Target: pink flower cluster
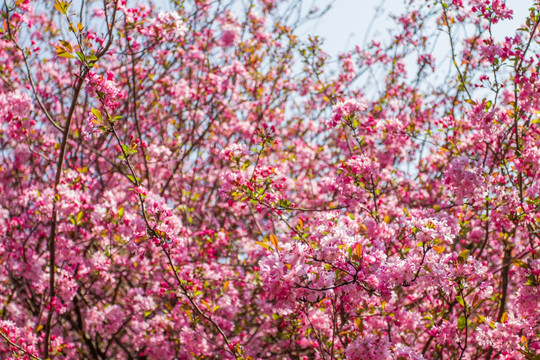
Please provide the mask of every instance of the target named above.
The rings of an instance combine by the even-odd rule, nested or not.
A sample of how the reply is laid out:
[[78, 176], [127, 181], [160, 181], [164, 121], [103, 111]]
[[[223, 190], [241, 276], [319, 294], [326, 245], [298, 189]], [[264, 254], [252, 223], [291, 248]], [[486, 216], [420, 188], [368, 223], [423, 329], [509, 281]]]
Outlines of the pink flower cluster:
[[337, 126], [343, 122], [352, 120], [355, 116], [359, 116], [362, 112], [366, 110], [366, 105], [362, 102], [360, 102], [354, 99], [346, 99], [348, 100], [338, 102], [337, 104], [333, 106], [333, 113], [331, 121], [327, 122], [329, 127], [333, 127]]
[[487, 188], [483, 179], [482, 172], [476, 163], [472, 162], [467, 157], [457, 157], [450, 163], [445, 175], [445, 183], [453, 189], [456, 197], [456, 202], [461, 203], [463, 202], [465, 198], [472, 202], [480, 200], [487, 195]]
[[492, 23], [496, 23], [501, 20], [507, 19], [511, 19], [513, 14], [513, 10], [508, 8], [506, 3], [502, 0], [472, 0], [471, 3], [473, 12], [480, 12], [486, 19], [490, 19]]
[[234, 45], [238, 40], [240, 36], [240, 31], [239, 27], [235, 25], [230, 23], [227, 23], [223, 25], [222, 30], [222, 34], [220, 40], [221, 45], [226, 48], [226, 47], [230, 47]]
[[[9, 360], [17, 360], [15, 359], [32, 360], [40, 357], [39, 348], [38, 350], [39, 339], [32, 333], [31, 329], [26, 330], [26, 331], [16, 326], [12, 321], [0, 320], [0, 333], [2, 341], [8, 341], [8, 345], [11, 350], [12, 357], [9, 355], [4, 359]], [[53, 337], [53, 349], [60, 349], [67, 344], [62, 344], [62, 340], [55, 337]]]
[[[519, 30], [500, 40], [492, 25], [511, 16], [510, 3], [498, 0], [408, 1], [384, 37], [340, 54], [337, 60], [324, 52], [322, 38], [298, 35], [296, 25], [317, 17], [318, 10], [289, 13], [299, 2], [292, 0], [227, 1], [193, 0], [160, 2], [159, 7], [124, 0], [96, 2], [82, 12], [64, 1], [55, 1], [52, 18], [48, 5], [31, 9], [28, 0], [1, 9], [0, 74], [0, 285], [0, 359], [224, 359], [531, 360], [540, 357], [540, 76], [539, 9], [531, 9]], [[455, 50], [442, 58], [431, 50], [443, 40]], [[75, 58], [100, 53], [90, 68]], [[97, 137], [88, 137], [85, 122], [100, 131]], [[85, 85], [86, 94], [69, 91], [74, 85]], [[445, 36], [438, 38], [432, 30], [442, 26]], [[71, 46], [58, 36], [71, 33]], [[64, 128], [67, 110], [71, 126]]]
[[118, 106], [120, 100], [124, 98], [123, 93], [114, 81], [114, 74], [110, 72], [107, 72], [106, 77], [97, 74], [93, 72], [89, 72], [86, 79], [86, 92], [92, 97], [97, 99], [106, 107], [113, 112]]

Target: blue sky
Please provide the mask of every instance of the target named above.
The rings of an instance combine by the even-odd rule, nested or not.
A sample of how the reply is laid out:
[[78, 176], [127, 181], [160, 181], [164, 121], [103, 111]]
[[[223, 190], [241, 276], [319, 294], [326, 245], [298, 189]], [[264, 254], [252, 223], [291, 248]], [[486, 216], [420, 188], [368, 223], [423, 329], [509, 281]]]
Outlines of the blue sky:
[[[398, 13], [404, 9], [403, 0], [315, 0], [316, 5], [322, 8], [327, 4], [332, 3], [332, 7], [324, 17], [306, 29], [306, 33], [319, 35], [325, 39], [324, 50], [334, 56], [343, 51], [352, 48], [357, 45], [362, 45], [371, 22], [376, 13], [376, 8], [380, 7], [381, 16], [374, 22], [367, 39], [381, 37], [392, 24], [387, 18], [389, 13]], [[495, 38], [502, 39], [509, 34], [514, 34], [516, 29], [523, 23], [529, 7], [533, 6], [533, 0], [506, 0], [508, 7], [514, 10], [514, 20], [498, 23], [494, 29]]]

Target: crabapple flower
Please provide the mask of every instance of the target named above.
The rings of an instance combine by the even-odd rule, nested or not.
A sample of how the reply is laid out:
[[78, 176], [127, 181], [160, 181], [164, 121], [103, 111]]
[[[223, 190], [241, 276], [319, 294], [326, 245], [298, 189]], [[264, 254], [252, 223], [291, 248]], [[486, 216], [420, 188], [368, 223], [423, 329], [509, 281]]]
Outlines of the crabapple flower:
[[445, 183], [453, 189], [457, 202], [462, 202], [466, 198], [474, 201], [483, 198], [486, 192], [486, 187], [481, 170], [476, 164], [465, 157], [461, 156], [453, 159], [445, 173]]
[[173, 39], [176, 38], [180, 38], [184, 36], [187, 30], [187, 27], [181, 16], [177, 11], [173, 11], [167, 12], [161, 11], [157, 16], [156, 20], [158, 24], [160, 24], [167, 36]]
[[[1, 9], [0, 56], [0, 312], [0, 359], [151, 359], [373, 359], [384, 360], [471, 359], [534, 359], [540, 352], [540, 222], [540, 99], [538, 9], [532, 9], [517, 31], [502, 39], [487, 29], [512, 15], [509, 1], [497, 0], [408, 1], [386, 36], [333, 57], [323, 51], [323, 38], [298, 34], [296, 25], [317, 17], [318, 10], [301, 9], [297, 18], [294, 0], [217, 1], [205, 0], [159, 1], [158, 5], [127, 0], [96, 2], [79, 17], [65, 0], [31, 9], [31, 1], [21, 0]], [[431, 51], [440, 24], [456, 46], [447, 61]], [[93, 60], [91, 65], [76, 60], [82, 55]], [[85, 86], [80, 96], [72, 87]]]
[[118, 101], [123, 98], [123, 94], [114, 81], [114, 76], [111, 72], [107, 72], [106, 77], [98, 75], [93, 72], [89, 72], [86, 79], [86, 91], [90, 96], [100, 100], [109, 110], [114, 111], [118, 107], [119, 103]]
[[10, 92], [0, 92], [0, 121], [6, 122], [10, 122], [14, 119], [19, 119], [25, 117], [32, 110], [33, 104], [28, 94], [25, 92], [18, 90]]
[[220, 152], [220, 157], [225, 160], [229, 160], [237, 158], [241, 158], [244, 156], [248, 154], [248, 149], [246, 145], [242, 144], [230, 144]]
[[235, 25], [230, 23], [226, 23], [222, 28], [222, 34], [220, 40], [220, 44], [224, 47], [230, 47], [234, 45], [238, 40], [240, 36], [240, 31], [239, 27]]
[[348, 100], [338, 102], [337, 104], [333, 106], [333, 112], [332, 119], [326, 124], [330, 127], [334, 127], [346, 121], [349, 121], [353, 118], [358, 115], [362, 112], [366, 110], [366, 105], [362, 102], [358, 101], [354, 99], [346, 99]]
[[393, 358], [390, 349], [390, 345], [387, 338], [384, 336], [378, 337], [377, 335], [369, 334], [362, 338], [360, 337], [353, 342], [347, 347], [346, 352], [347, 358], [353, 360], [389, 360]]

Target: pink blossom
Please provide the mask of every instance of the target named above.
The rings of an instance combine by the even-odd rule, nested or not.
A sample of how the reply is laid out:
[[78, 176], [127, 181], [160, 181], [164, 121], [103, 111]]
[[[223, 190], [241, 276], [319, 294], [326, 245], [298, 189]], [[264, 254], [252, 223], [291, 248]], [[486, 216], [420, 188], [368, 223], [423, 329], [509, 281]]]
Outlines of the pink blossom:
[[473, 201], [479, 199], [485, 196], [486, 187], [483, 180], [481, 171], [475, 163], [464, 157], [458, 157], [453, 160], [445, 174], [445, 183], [451, 186], [455, 193], [457, 202], [462, 202], [465, 197]]
[[333, 106], [333, 112], [332, 121], [328, 122], [328, 126], [334, 127], [346, 121], [350, 121], [353, 118], [358, 115], [367, 109], [365, 104], [354, 99], [346, 99], [348, 100], [338, 102], [337, 104]]
[[240, 36], [240, 29], [235, 25], [230, 23], [226, 23], [222, 28], [222, 34], [220, 40], [221, 45], [224, 47], [229, 47], [234, 45], [238, 40]]
[[108, 71], [106, 78], [93, 72], [89, 72], [86, 79], [86, 92], [92, 97], [96, 98], [103, 103], [103, 105], [113, 111], [119, 106], [119, 100], [123, 99], [123, 94], [114, 81], [114, 75]]

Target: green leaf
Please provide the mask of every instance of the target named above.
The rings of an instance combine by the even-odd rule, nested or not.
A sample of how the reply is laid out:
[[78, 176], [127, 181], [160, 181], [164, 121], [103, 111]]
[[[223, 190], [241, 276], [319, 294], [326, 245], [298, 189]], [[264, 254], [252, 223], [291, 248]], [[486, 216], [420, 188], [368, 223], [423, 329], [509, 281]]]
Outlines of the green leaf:
[[527, 281], [525, 285], [530, 286], [537, 286], [537, 281], [535, 275], [532, 274], [527, 276]]
[[62, 40], [59, 40], [60, 42], [65, 48], [69, 53], [73, 52], [73, 49], [70, 43], [66, 41]]
[[466, 326], [467, 324], [467, 320], [464, 315], [462, 315], [458, 318], [457, 325], [459, 330], [463, 330]]
[[75, 58], [72, 54], [65, 52], [61, 51], [63, 52], [57, 52], [57, 54], [59, 57], [70, 58], [74, 59]]
[[464, 249], [459, 255], [458, 258], [458, 262], [462, 264], [464, 264], [465, 263], [467, 259], [469, 254], [469, 250], [468, 249]]
[[83, 63], [85, 62], [85, 60], [84, 56], [82, 52], [77, 51], [76, 54], [79, 60]]
[[131, 175], [127, 175], [128, 179], [132, 182], [136, 184], [137, 182], [135, 177]]
[[266, 249], [271, 252], [273, 252], [273, 251], [268, 244], [265, 243], [260, 241], [256, 241], [256, 243]]
[[56, 0], [54, 6], [60, 13], [65, 15], [67, 10], [67, 7], [65, 3], [61, 1]]
[[465, 307], [465, 303], [463, 298], [460, 296], [456, 296], [456, 301], [460, 304]]
[[530, 267], [531, 266], [527, 263], [526, 263], [519, 259], [515, 259], [513, 262], [513, 264], [517, 266], [525, 269], [529, 269]]
[[101, 123], [102, 121], [102, 117], [101, 112], [97, 109], [93, 108], [92, 110], [91, 108], [91, 111], [96, 117]]

